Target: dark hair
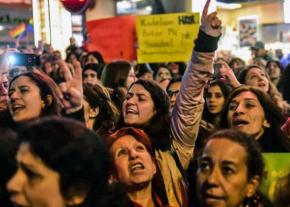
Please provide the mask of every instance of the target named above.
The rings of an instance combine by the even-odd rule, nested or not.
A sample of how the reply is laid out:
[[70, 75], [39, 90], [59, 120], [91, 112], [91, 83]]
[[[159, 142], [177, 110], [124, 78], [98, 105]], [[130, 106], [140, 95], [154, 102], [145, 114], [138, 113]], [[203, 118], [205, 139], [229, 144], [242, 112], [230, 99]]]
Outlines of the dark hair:
[[170, 81], [167, 87], [166, 86], [166, 91], [168, 91], [171, 85], [175, 83], [181, 83], [182, 81], [182, 77], [178, 76], [177, 77], [173, 77]]
[[142, 85], [146, 91], [148, 91], [150, 94], [154, 104], [154, 108], [156, 112], [152, 118], [150, 119], [148, 123], [144, 123], [142, 126], [136, 126], [143, 128], [150, 137], [153, 144], [154, 149], [167, 150], [171, 147], [170, 126], [170, 120], [169, 107], [170, 109], [169, 99], [165, 91], [161, 89], [159, 85], [153, 81], [139, 79], [131, 85], [129, 89], [136, 84]]
[[16, 136], [17, 136], [15, 132], [9, 129], [5, 128], [0, 128], [0, 179], [0, 202], [1, 206], [9, 207], [11, 206], [12, 207], [12, 204], [9, 200], [9, 194], [6, 189], [6, 185], [9, 180], [13, 175], [17, 169], [17, 165], [15, 157], [16, 157], [17, 145], [17, 140]]
[[233, 98], [234, 98], [243, 92], [247, 92], [248, 91], [252, 93], [256, 96], [260, 103], [264, 111], [266, 119], [268, 120], [271, 126], [271, 128], [276, 129], [280, 129], [280, 127], [284, 122], [285, 124], [285, 119], [283, 115], [281, 113], [279, 109], [274, 103], [269, 95], [260, 89], [256, 87], [245, 85], [241, 85], [233, 90], [228, 97], [224, 105], [223, 110], [221, 116], [221, 127], [224, 128], [228, 128], [227, 116], [228, 110], [229, 105]]
[[89, 104], [90, 107], [93, 108], [99, 107], [99, 113], [95, 119], [95, 121], [93, 125], [93, 129], [102, 134], [110, 130], [113, 130], [115, 126], [119, 121], [120, 115], [120, 113], [117, 108], [114, 104], [111, 99], [108, 91], [103, 87], [99, 85], [95, 85], [93, 86], [85, 84], [84, 87], [84, 93], [85, 99]]
[[109, 174], [109, 170], [111, 163], [109, 153], [98, 135], [86, 128], [83, 124], [73, 120], [56, 117], [49, 117], [30, 124], [24, 128], [18, 136], [22, 143], [28, 143], [32, 154], [40, 158], [46, 166], [59, 173], [60, 177], [59, 185], [64, 198], [68, 199], [72, 197], [74, 192], [83, 192], [87, 195], [83, 204], [81, 205], [85, 206], [92, 207], [102, 200], [102, 196], [105, 196], [104, 192], [108, 189], [107, 181]]
[[83, 77], [86, 70], [92, 70], [96, 72], [97, 74], [97, 78], [99, 79], [101, 78], [101, 74], [103, 69], [103, 65], [94, 63], [89, 63], [85, 65], [82, 72]]
[[[12, 84], [12, 83], [20, 77], [27, 77], [37, 85], [40, 91], [40, 95], [41, 99], [45, 102], [46, 107], [42, 109], [41, 116], [60, 115], [61, 108], [60, 99], [57, 94], [57, 89], [58, 87], [54, 81], [47, 75], [42, 72], [38, 71], [32, 71], [34, 72], [29, 72], [23, 73], [15, 77], [10, 81], [9, 88], [9, 90]], [[52, 96], [52, 100], [51, 104], [47, 103], [47, 98], [48, 94]]]
[[271, 60], [267, 61], [265, 68], [269, 75], [268, 67], [269, 68], [270, 63], [274, 62], [275, 63], [277, 64], [278, 68], [279, 68], [281, 73], [285, 70], [284, 69], [281, 63], [277, 60]]
[[179, 70], [178, 73], [180, 77], [182, 77], [186, 69], [186, 63], [184, 62], [170, 62], [169, 65], [171, 69], [171, 64], [173, 63], [177, 65], [178, 65]]
[[160, 68], [166, 68], [169, 72], [171, 75], [172, 78], [173, 76], [173, 74], [170, 68], [167, 64], [163, 63], [161, 63], [157, 65], [154, 77], [154, 79], [156, 79], [158, 72]]
[[[225, 102], [226, 100], [233, 88], [228, 84], [223, 82], [223, 81], [219, 79], [216, 79], [209, 83], [209, 84], [206, 89], [205, 93], [204, 94], [206, 100], [206, 95], [208, 92], [209, 88], [215, 86], [219, 86], [219, 87], [221, 90], [224, 97]], [[206, 106], [205, 105], [203, 112], [203, 118], [204, 120], [213, 124], [218, 124], [214, 121], [216, 121], [217, 114], [211, 114], [208, 110]], [[220, 112], [218, 115], [219, 116]]]
[[[282, 87], [281, 92], [282, 90], [283, 97], [289, 104], [290, 102], [290, 90], [289, 92], [290, 84], [290, 64], [288, 64], [285, 69], [283, 73], [282, 79], [281, 83], [282, 81]], [[289, 59], [290, 57], [290, 52], [289, 54]]]
[[91, 55], [95, 57], [98, 61], [99, 64], [103, 64], [104, 66], [105, 63], [103, 57], [100, 52], [96, 51], [92, 51], [88, 53], [85, 59], [85, 62], [87, 62], [88, 57]]
[[154, 73], [152, 69], [150, 68], [149, 64], [138, 64], [135, 66], [136, 76], [138, 78], [139, 78], [143, 75], [147, 73], [151, 73], [153, 75]]
[[244, 66], [245, 64], [244, 60], [242, 60], [242, 59], [238, 57], [236, 57], [232, 58], [229, 62], [229, 67], [232, 68], [233, 68], [234, 63], [239, 62], [243, 64]]
[[77, 52], [69, 52], [66, 57], [65, 62], [69, 63], [70, 61], [71, 56], [74, 55], [79, 62], [80, 56]]
[[264, 163], [260, 148], [258, 144], [253, 137], [242, 132], [237, 130], [231, 129], [224, 129], [226, 130], [221, 130], [217, 131], [211, 135], [205, 140], [203, 144], [202, 151], [206, 145], [210, 140], [217, 139], [225, 139], [229, 140], [238, 144], [244, 148], [246, 153], [246, 157], [247, 175], [248, 181], [252, 178], [257, 175], [261, 178], [263, 177], [264, 169]]
[[127, 87], [126, 84], [128, 77], [128, 75], [132, 66], [131, 65], [128, 61], [114, 61], [116, 62], [112, 62], [106, 65], [103, 71], [101, 78], [103, 85], [110, 88], [115, 89], [119, 87]]
[[[267, 133], [272, 136], [276, 136], [273, 138], [273, 142], [278, 143], [283, 146], [282, 142], [283, 143], [285, 143], [286, 138], [280, 128], [285, 122], [285, 118], [280, 111], [278, 107], [272, 100], [270, 96], [259, 88], [246, 85], [241, 85], [233, 90], [230, 94], [225, 103], [221, 114], [220, 127], [223, 128], [229, 128], [228, 123], [227, 117], [229, 105], [232, 100], [233, 99], [237, 96], [243, 92], [247, 92], [248, 91], [254, 94], [257, 98], [261, 105], [263, 109], [265, 114], [265, 118], [266, 118], [270, 125], [270, 129], [267, 129]], [[266, 129], [264, 133], [265, 135], [266, 131]]]

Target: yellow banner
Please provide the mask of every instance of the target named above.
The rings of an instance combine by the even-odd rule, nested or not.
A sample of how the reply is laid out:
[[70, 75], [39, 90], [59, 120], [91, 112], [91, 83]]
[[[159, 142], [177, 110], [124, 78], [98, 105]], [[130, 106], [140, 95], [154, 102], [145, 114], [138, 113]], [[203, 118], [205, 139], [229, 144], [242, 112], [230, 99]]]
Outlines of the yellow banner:
[[197, 37], [199, 26], [199, 13], [175, 13], [173, 14], [151, 15], [137, 17], [137, 32], [138, 44], [137, 55], [138, 63], [147, 63], [145, 62], [154, 63], [164, 62], [185, 61], [189, 61], [192, 50], [194, 44], [193, 40]]

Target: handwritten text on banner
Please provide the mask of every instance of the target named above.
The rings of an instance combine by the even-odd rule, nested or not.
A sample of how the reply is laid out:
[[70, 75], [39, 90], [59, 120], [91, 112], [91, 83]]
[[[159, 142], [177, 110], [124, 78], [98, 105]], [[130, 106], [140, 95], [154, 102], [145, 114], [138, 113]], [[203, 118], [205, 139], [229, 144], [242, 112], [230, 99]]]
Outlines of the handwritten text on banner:
[[138, 47], [137, 54], [138, 62], [141, 63], [149, 62], [151, 63], [156, 62], [189, 61], [193, 46], [193, 40], [197, 37], [199, 26], [199, 13], [175, 13], [173, 14], [152, 15], [144, 16], [137, 16], [137, 29]]

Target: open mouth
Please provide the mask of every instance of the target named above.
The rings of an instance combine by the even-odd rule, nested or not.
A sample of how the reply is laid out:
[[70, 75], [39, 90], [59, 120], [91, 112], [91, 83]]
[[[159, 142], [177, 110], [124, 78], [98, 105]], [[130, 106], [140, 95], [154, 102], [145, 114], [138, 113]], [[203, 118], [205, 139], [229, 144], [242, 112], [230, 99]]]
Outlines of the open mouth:
[[212, 110], [216, 108], [216, 106], [214, 105], [209, 105], [208, 108]]
[[138, 114], [138, 111], [135, 110], [131, 108], [127, 108], [126, 110], [126, 114]]
[[235, 127], [241, 127], [245, 125], [249, 124], [249, 122], [245, 120], [240, 119], [236, 119], [232, 121], [232, 125]]
[[18, 104], [13, 104], [11, 108], [13, 113], [16, 113], [24, 109], [25, 107], [25, 106]]
[[137, 172], [141, 170], [144, 170], [145, 168], [143, 164], [144, 163], [138, 162], [136, 163], [134, 163], [129, 166], [130, 172], [133, 173]]
[[10, 200], [12, 204], [13, 203], [15, 206], [20, 207], [24, 207], [27, 205], [19, 204], [21, 203], [17, 202], [17, 199], [15, 197], [11, 196]]
[[214, 204], [216, 204], [220, 202], [225, 198], [222, 197], [213, 195], [205, 194], [203, 195], [204, 203], [208, 204], [206, 205], [214, 206]]
[[258, 87], [263, 88], [267, 87], [266, 86], [266, 83], [260, 83], [259, 82]]

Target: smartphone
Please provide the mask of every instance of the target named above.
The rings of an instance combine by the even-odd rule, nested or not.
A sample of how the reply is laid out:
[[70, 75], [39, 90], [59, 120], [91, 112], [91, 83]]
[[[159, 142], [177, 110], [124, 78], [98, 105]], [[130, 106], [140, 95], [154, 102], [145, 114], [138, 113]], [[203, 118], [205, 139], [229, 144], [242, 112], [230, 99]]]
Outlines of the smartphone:
[[39, 66], [40, 64], [40, 58], [39, 56], [34, 54], [18, 53], [14, 53], [9, 56], [9, 61], [12, 66]]
[[213, 75], [214, 79], [218, 79], [222, 78], [222, 76], [220, 72], [220, 67], [221, 69], [222, 65], [221, 63], [216, 63], [213, 65], [214, 69], [214, 74]]

